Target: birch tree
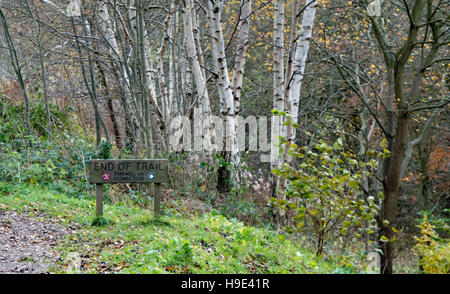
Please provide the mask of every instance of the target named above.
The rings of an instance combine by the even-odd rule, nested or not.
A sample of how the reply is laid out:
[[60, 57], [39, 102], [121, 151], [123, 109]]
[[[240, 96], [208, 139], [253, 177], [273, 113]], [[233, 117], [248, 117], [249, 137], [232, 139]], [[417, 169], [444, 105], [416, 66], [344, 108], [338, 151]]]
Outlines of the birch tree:
[[[293, 123], [297, 123], [298, 119], [298, 109], [304, 75], [306, 67], [306, 63], [310, 47], [316, 12], [317, 2], [316, 0], [308, 0], [303, 11], [300, 33], [296, 39], [298, 39], [295, 49], [293, 64], [292, 74], [289, 74], [289, 68], [286, 83], [286, 93], [288, 93], [286, 97], [286, 110], [288, 117]], [[292, 127], [292, 123], [286, 126], [284, 134], [290, 145], [294, 143], [296, 135], [296, 129]], [[288, 148], [285, 148], [283, 156], [288, 164], [291, 160], [287, 153]]]
[[[291, 126], [296, 124], [298, 120], [298, 108], [306, 65], [313, 30], [317, 4], [316, 0], [308, 0], [299, 14], [297, 1], [293, 1], [291, 11], [292, 15], [291, 20], [291, 31], [288, 61], [286, 67], [284, 65], [284, 30], [285, 8], [285, 1], [279, 0], [275, 2], [274, 23], [274, 77], [273, 109], [287, 113], [284, 119], [276, 113], [272, 116], [271, 163], [271, 168], [280, 167], [284, 164], [290, 164], [292, 160], [288, 155], [289, 145], [294, 143], [296, 135], [296, 129]], [[284, 190], [288, 181], [279, 177], [272, 182], [274, 195], [279, 190]], [[281, 155], [279, 152], [279, 140], [276, 136], [281, 136], [287, 140], [287, 144], [284, 144]], [[297, 19], [302, 14], [302, 18], [301, 29], [297, 37]], [[279, 210], [279, 217], [284, 217], [284, 211]], [[284, 194], [279, 194], [277, 198], [284, 198]], [[284, 120], [291, 123], [284, 125]]]
[[[273, 109], [283, 111], [285, 107], [285, 101], [283, 93], [284, 77], [283, 78], [284, 70], [284, 46], [285, 0], [276, 0], [274, 4], [274, 31], [273, 38], [274, 36], [273, 45], [274, 49], [273, 56]], [[272, 115], [271, 128], [271, 169], [277, 167], [280, 162], [279, 147], [279, 138], [282, 134], [282, 123], [281, 119], [277, 114]], [[276, 182], [272, 180], [272, 184], [275, 194]]]
[[[190, 0], [183, 0], [183, 7], [182, 11], [183, 17], [184, 41], [187, 57], [189, 61], [194, 81], [196, 88], [197, 96], [193, 105], [198, 105], [199, 107], [202, 119], [210, 120], [211, 112], [210, 100], [206, 83], [206, 78], [202, 69], [200, 57], [202, 55], [197, 54], [200, 48], [197, 48], [194, 36], [194, 29], [193, 16], [195, 7], [193, 2]], [[196, 151], [201, 151], [202, 147], [208, 151], [213, 151], [212, 139], [213, 133], [212, 124], [210, 123], [203, 124], [202, 120], [197, 120], [203, 125], [198, 125], [194, 126], [195, 129], [200, 130], [202, 146], [197, 146]], [[188, 116], [194, 110], [189, 110]]]
[[222, 193], [226, 193], [230, 191], [232, 183], [239, 185], [239, 176], [240, 160], [237, 136], [238, 120], [242, 84], [248, 46], [249, 24], [249, 19], [251, 11], [251, 1], [245, 0], [241, 0], [241, 16], [239, 20], [238, 44], [237, 57], [232, 82], [230, 76], [227, 57], [225, 51], [225, 44], [221, 18], [221, 1], [207, 1], [207, 5], [208, 27], [212, 42], [211, 48], [214, 68], [217, 74], [218, 88], [220, 103], [220, 112], [223, 119], [225, 119], [225, 126], [224, 135], [226, 150], [222, 152], [222, 160], [225, 162], [219, 167], [218, 180], [218, 190]]
[[[292, 35], [291, 38], [291, 48], [294, 52], [293, 61], [288, 63], [288, 67], [286, 71], [285, 105], [286, 119], [291, 122], [284, 127], [282, 133], [283, 137], [287, 140], [287, 144], [284, 144], [282, 158], [283, 163], [289, 164], [292, 162], [292, 158], [288, 155], [289, 145], [294, 144], [296, 136], [296, 129], [292, 126], [298, 123], [298, 109], [304, 75], [306, 67], [306, 63], [310, 47], [316, 12], [317, 2], [316, 0], [307, 0], [302, 11], [302, 19], [300, 32], [298, 36]], [[283, 190], [286, 185], [286, 181], [281, 179], [278, 183], [278, 189]], [[294, 4], [292, 12], [296, 19], [298, 17], [297, 13], [296, 4]], [[293, 20], [293, 27], [297, 24], [295, 20]]]

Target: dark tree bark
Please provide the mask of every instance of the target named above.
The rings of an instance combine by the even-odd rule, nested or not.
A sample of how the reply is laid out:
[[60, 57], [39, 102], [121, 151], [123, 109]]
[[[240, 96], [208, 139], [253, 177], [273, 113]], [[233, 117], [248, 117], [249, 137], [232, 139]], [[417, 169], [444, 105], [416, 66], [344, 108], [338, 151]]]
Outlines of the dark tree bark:
[[22, 65], [20, 63], [17, 51], [10, 35], [9, 31], [9, 27], [1, 6], [1, 1], [0, 4], [0, 16], [4, 32], [11, 63], [18, 80], [24, 97], [25, 113], [24, 115], [27, 129], [27, 135], [31, 137], [30, 105], [29, 100], [27, 93], [26, 88], [21, 69], [22, 69]]
[[[394, 246], [392, 241], [395, 235], [392, 229], [396, 221], [399, 190], [401, 182], [402, 165], [405, 169], [404, 161], [408, 160], [406, 155], [408, 146], [410, 142], [408, 131], [410, 124], [410, 114], [415, 111], [439, 107], [443, 107], [447, 102], [437, 105], [411, 108], [411, 104], [419, 94], [425, 72], [434, 61], [439, 49], [446, 43], [442, 39], [441, 30], [445, 22], [436, 18], [436, 9], [433, 5], [434, 0], [417, 0], [409, 7], [405, 0], [404, 4], [409, 20], [409, 28], [407, 37], [396, 53], [388, 42], [387, 33], [379, 21], [379, 16], [370, 16], [374, 35], [377, 41], [378, 46], [384, 57], [387, 74], [388, 89], [385, 102], [386, 108], [386, 117], [385, 124], [381, 123], [380, 116], [371, 109], [369, 105], [366, 105], [382, 130], [387, 140], [390, 157], [385, 159], [383, 163], [383, 177], [384, 197], [379, 217], [379, 234], [380, 240], [379, 244], [383, 253], [381, 257], [381, 274], [393, 274]], [[415, 71], [409, 88], [405, 85], [408, 74], [405, 74], [406, 66], [416, 46], [419, 32], [424, 27], [427, 34], [431, 30], [431, 48], [427, 54], [422, 56], [421, 64]]]
[[104, 89], [106, 104], [108, 111], [109, 117], [111, 121], [113, 129], [114, 137], [116, 144], [119, 149], [122, 149], [123, 145], [122, 144], [122, 139], [120, 133], [118, 124], [114, 108], [112, 98], [110, 95], [110, 91], [108, 85], [104, 68], [98, 60], [96, 57], [95, 61], [100, 77], [101, 83]]

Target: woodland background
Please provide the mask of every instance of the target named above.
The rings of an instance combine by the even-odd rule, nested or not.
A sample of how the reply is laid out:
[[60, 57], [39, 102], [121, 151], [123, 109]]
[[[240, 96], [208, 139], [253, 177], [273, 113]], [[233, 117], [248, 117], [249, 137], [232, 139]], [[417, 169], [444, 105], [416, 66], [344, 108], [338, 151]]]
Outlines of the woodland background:
[[[352, 261], [355, 266], [371, 252], [380, 253], [382, 273], [419, 271], [449, 273], [448, 217], [449, 208], [449, 45], [449, 2], [445, 0], [328, 1], [264, 0], [221, 1], [217, 0], [91, 0], [71, 1], [4, 0], [0, 2], [1, 41], [0, 134], [1, 181], [5, 183], [43, 185], [74, 198], [93, 190], [87, 179], [89, 160], [95, 158], [169, 158], [172, 168], [170, 184], [164, 190], [164, 201], [168, 207], [201, 214], [212, 210], [255, 226], [267, 226], [301, 240], [318, 255], [338, 257], [344, 268]], [[180, 114], [193, 120], [195, 114], [208, 121], [210, 114], [228, 118], [223, 135], [232, 145], [231, 151], [215, 150], [213, 124], [193, 125], [212, 152], [172, 150], [168, 141], [171, 121]], [[237, 140], [238, 116], [247, 117], [252, 115], [271, 117], [267, 122], [272, 138], [268, 144], [271, 162], [261, 162], [259, 153], [239, 149]], [[110, 186], [106, 196], [111, 204], [130, 201], [146, 208], [152, 196], [151, 188], [132, 184]]]

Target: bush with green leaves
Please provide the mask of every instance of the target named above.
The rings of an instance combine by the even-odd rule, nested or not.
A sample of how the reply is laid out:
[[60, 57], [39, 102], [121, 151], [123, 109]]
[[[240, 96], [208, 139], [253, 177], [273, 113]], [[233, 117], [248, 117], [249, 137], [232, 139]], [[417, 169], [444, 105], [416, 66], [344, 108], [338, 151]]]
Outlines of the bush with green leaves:
[[[18, 142], [23, 140], [26, 135], [26, 127], [23, 115], [25, 112], [25, 108], [24, 104], [18, 104], [8, 100], [4, 99], [0, 101], [0, 142]], [[47, 128], [47, 116], [45, 104], [34, 101], [30, 106], [30, 121], [33, 136], [46, 140], [48, 135]], [[50, 105], [49, 108], [53, 132], [69, 128], [70, 124], [69, 114], [71, 109], [64, 111], [59, 111], [54, 105]]]
[[189, 241], [176, 239], [175, 237], [175, 239], [170, 242], [170, 246], [175, 248], [174, 253], [171, 262], [176, 265], [184, 265], [184, 264], [192, 262], [192, 261], [194, 254], [194, 250], [192, 245]]
[[415, 248], [419, 255], [419, 264], [422, 272], [428, 274], [450, 274], [450, 244], [448, 238], [441, 238], [437, 233], [433, 224], [433, 221], [428, 219], [428, 215], [424, 214], [423, 218], [418, 226], [420, 229], [420, 237], [414, 237], [417, 243], [416, 242]]
[[[287, 188], [283, 191], [278, 191], [287, 197], [285, 198], [272, 198], [273, 203], [282, 210], [290, 211], [292, 214], [296, 232], [302, 232], [306, 231], [313, 236], [317, 255], [321, 255], [324, 251], [326, 243], [333, 237], [350, 237], [354, 240], [361, 239], [363, 235], [374, 235], [376, 223], [375, 216], [378, 210], [376, 197], [364, 194], [360, 186], [363, 176], [368, 176], [377, 169], [377, 162], [374, 158], [364, 162], [358, 160], [357, 156], [345, 151], [341, 137], [331, 146], [322, 140], [310, 147], [300, 147], [281, 138], [281, 146], [287, 146], [293, 164], [283, 164], [272, 171], [276, 175], [287, 180]], [[371, 150], [370, 154], [381, 156], [383, 155]]]
[[416, 222], [420, 224], [422, 223], [425, 218], [426, 220], [431, 225], [432, 225], [437, 234], [443, 238], [447, 238], [447, 240], [450, 236], [450, 209], [443, 209], [441, 213], [439, 215], [435, 212], [427, 211], [425, 210], [418, 212], [418, 215], [422, 217], [420, 219], [416, 219]]
[[[23, 118], [24, 104], [18, 104], [5, 99], [0, 101], [0, 181], [10, 182], [18, 184], [26, 183], [35, 184], [45, 184], [61, 192], [76, 195], [83, 195], [79, 193], [87, 187], [86, 177], [86, 166], [91, 158], [95, 158], [102, 155], [97, 152], [91, 139], [87, 138], [78, 123], [71, 118], [67, 111], [59, 111], [55, 107], [51, 107], [52, 127], [52, 140], [48, 141], [46, 129], [46, 116], [45, 105], [37, 101], [33, 101], [30, 113], [31, 119], [32, 137], [25, 134], [26, 127]], [[108, 147], [105, 143], [102, 152], [108, 153]], [[61, 182], [65, 182], [70, 179], [70, 185], [62, 185]], [[74, 188], [67, 192], [69, 186]]]

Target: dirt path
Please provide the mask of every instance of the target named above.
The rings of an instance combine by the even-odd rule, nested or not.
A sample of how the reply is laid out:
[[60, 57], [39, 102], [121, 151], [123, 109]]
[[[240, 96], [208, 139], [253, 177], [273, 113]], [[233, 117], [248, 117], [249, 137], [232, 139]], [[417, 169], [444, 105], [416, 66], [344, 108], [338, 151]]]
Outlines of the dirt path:
[[[0, 273], [47, 273], [50, 266], [56, 262], [59, 257], [54, 253], [53, 248], [62, 237], [68, 233], [67, 229], [52, 223], [46, 222], [39, 220], [35, 217], [31, 217], [25, 214], [20, 214], [13, 210], [6, 210], [0, 209]], [[38, 217], [43, 213], [34, 211], [34, 215]]]

